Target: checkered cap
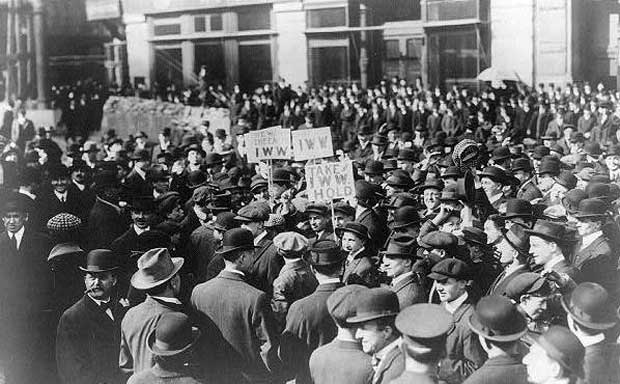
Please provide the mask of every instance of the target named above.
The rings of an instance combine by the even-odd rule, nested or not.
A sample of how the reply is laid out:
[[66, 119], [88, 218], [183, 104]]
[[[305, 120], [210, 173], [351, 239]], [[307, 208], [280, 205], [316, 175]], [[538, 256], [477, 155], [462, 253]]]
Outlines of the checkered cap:
[[61, 232], [74, 230], [80, 227], [82, 223], [81, 219], [71, 214], [67, 213], [60, 213], [48, 220], [47, 225], [47, 229], [52, 232]]

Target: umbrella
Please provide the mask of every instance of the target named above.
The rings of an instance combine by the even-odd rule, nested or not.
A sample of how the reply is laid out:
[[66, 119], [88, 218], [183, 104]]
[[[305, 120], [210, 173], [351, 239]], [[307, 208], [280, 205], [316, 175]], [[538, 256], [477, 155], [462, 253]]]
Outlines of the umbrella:
[[478, 80], [483, 81], [495, 82], [504, 81], [512, 81], [521, 82], [521, 78], [516, 71], [512, 70], [497, 68], [492, 66], [482, 71], [477, 77]]

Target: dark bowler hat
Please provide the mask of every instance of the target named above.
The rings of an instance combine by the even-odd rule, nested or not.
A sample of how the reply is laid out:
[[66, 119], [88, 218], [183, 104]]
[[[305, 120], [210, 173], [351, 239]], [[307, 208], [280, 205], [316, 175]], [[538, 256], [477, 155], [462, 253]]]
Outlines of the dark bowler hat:
[[426, 249], [442, 249], [448, 251], [454, 251], [458, 244], [458, 238], [453, 234], [441, 231], [432, 231], [422, 237], [418, 242], [420, 246]]
[[272, 177], [272, 181], [278, 183], [291, 183], [292, 181], [292, 177], [291, 173], [287, 170], [282, 168], [278, 168], [278, 169], [273, 170]]
[[475, 227], [464, 227], [462, 230], [463, 235], [463, 239], [467, 242], [478, 244], [483, 246], [487, 244], [487, 235], [482, 229]]
[[337, 243], [332, 240], [319, 240], [312, 245], [309, 250], [309, 263], [315, 266], [326, 266], [341, 263], [345, 260], [346, 256]]
[[398, 236], [391, 239], [388, 244], [386, 250], [381, 252], [382, 255], [389, 258], [405, 258], [407, 259], [416, 257], [416, 240], [413, 236], [403, 235], [402, 236]]
[[538, 145], [540, 146], [535, 147], [533, 153], [532, 152], [532, 157], [537, 160], [540, 160], [546, 156], [550, 155], [550, 149], [547, 147], [543, 145]]
[[49, 178], [53, 180], [56, 179], [69, 178], [70, 174], [69, 168], [62, 164], [56, 164], [52, 166], [51, 166], [48, 171]]
[[355, 222], [349, 222], [340, 227], [336, 228], [335, 231], [337, 236], [341, 238], [344, 232], [349, 232], [357, 235], [360, 239], [365, 240], [370, 240], [367, 228], [365, 225]]
[[411, 206], [404, 206], [397, 209], [394, 213], [393, 229], [399, 229], [407, 227], [411, 225], [416, 225], [420, 223], [421, 219], [419, 213], [415, 207]]
[[407, 189], [411, 189], [414, 185], [414, 184], [413, 180], [409, 177], [404, 175], [398, 174], [393, 174], [387, 178], [386, 183], [387, 185], [397, 187], [401, 187]]
[[511, 153], [509, 148], [505, 146], [501, 146], [493, 150], [491, 159], [496, 162], [508, 159], [511, 157]]
[[89, 252], [86, 257], [86, 263], [85, 267], [79, 266], [79, 269], [85, 272], [92, 273], [100, 273], [115, 270], [119, 268], [118, 264], [118, 260], [115, 254], [111, 250], [105, 249], [94, 249]]
[[205, 160], [206, 168], [210, 168], [214, 166], [219, 165], [224, 163], [224, 159], [222, 157], [219, 153], [212, 152], [208, 154], [207, 155]]
[[224, 232], [230, 229], [237, 227], [239, 225], [235, 219], [236, 215], [232, 212], [226, 211], [228, 212], [222, 212], [217, 215], [215, 220], [212, 225], [213, 229], [215, 229], [221, 232]]
[[580, 202], [588, 197], [585, 191], [581, 189], [572, 189], [565, 194], [561, 201], [563, 206], [569, 214], [574, 214], [577, 210]]
[[374, 134], [371, 143], [371, 145], [385, 146], [388, 142], [388, 140], [387, 136], [382, 135], [378, 134]]
[[439, 191], [442, 191], [444, 187], [444, 184], [442, 180], [438, 178], [433, 178], [435, 179], [425, 180], [427, 181], [423, 184], [415, 188], [414, 189], [415, 192], [420, 193], [427, 189], [435, 189]]
[[178, 273], [184, 263], [184, 258], [172, 258], [167, 248], [155, 248], [146, 252], [138, 259], [137, 263], [138, 271], [134, 273], [131, 279], [131, 285], [138, 290], [147, 290], [158, 286], [168, 281]]
[[448, 166], [445, 171], [441, 176], [442, 179], [449, 178], [457, 178], [462, 177], [462, 173], [461, 172], [457, 166]]
[[371, 160], [367, 161], [364, 169], [363, 172], [368, 175], [380, 175], [384, 173], [384, 167], [382, 162], [380, 161]]
[[602, 219], [607, 217], [608, 204], [604, 201], [598, 198], [589, 198], [580, 201], [578, 208], [574, 214], [577, 219]]
[[508, 176], [504, 170], [498, 167], [494, 166], [490, 166], [485, 168], [479, 175], [480, 179], [486, 177], [496, 182], [504, 184], [508, 184], [509, 180]]
[[400, 309], [397, 294], [386, 288], [373, 288], [366, 291], [364, 291], [357, 297], [356, 310], [356, 315], [347, 319], [347, 322], [357, 324], [388, 317], [394, 317], [398, 315]]
[[526, 200], [522, 199], [509, 199], [506, 204], [506, 212], [500, 215], [506, 219], [520, 218], [524, 218], [528, 219], [533, 217], [533, 208], [530, 202]]
[[509, 282], [504, 291], [504, 295], [516, 302], [520, 301], [521, 296], [525, 295], [546, 296], [552, 294], [553, 288], [548, 280], [539, 273], [531, 272], [523, 272]]
[[263, 222], [267, 220], [269, 216], [270, 210], [268, 203], [255, 202], [241, 208], [237, 213], [236, 220], [246, 222]]
[[418, 340], [429, 340], [436, 339], [446, 334], [453, 326], [453, 318], [451, 314], [444, 309], [441, 305], [428, 303], [414, 304], [403, 309], [396, 318], [395, 323], [396, 328], [403, 334], [410, 338]]
[[473, 332], [490, 341], [503, 342], [515, 341], [521, 338], [527, 331], [527, 325], [525, 317], [519, 311], [516, 305], [511, 302], [507, 297], [494, 295], [481, 298], [476, 305], [474, 313], [469, 318], [468, 323]]
[[407, 192], [403, 192], [394, 194], [390, 197], [390, 201], [385, 205], [386, 208], [391, 209], [396, 209], [400, 208], [404, 206], [417, 206], [417, 201], [415, 197], [411, 194]]
[[567, 232], [565, 226], [561, 224], [549, 221], [543, 220], [537, 220], [533, 228], [531, 229], [525, 229], [525, 232], [532, 236], [539, 237], [552, 242], [563, 244], [569, 239], [566, 238]]
[[187, 176], [187, 184], [190, 189], [192, 189], [205, 185], [207, 182], [207, 177], [205, 173], [203, 171], [199, 170], [194, 170], [196, 171], [190, 171]]
[[601, 155], [602, 154], [602, 150], [599, 143], [597, 142], [590, 142], [584, 146], [584, 152], [588, 155], [592, 156], [593, 157], [597, 157]]
[[198, 328], [192, 327], [192, 323], [186, 314], [179, 312], [164, 313], [158, 321], [155, 329], [150, 332], [147, 338], [147, 347], [154, 355], [161, 356], [173, 356], [185, 352], [195, 345], [201, 334]]
[[550, 152], [555, 152], [562, 156], [564, 155], [564, 150], [559, 144], [555, 144], [550, 147]]
[[340, 288], [333, 292], [327, 299], [326, 303], [327, 309], [330, 315], [335, 321], [338, 324], [344, 324], [348, 318], [355, 316], [356, 304], [361, 293], [370, 289], [362, 285], [355, 284], [351, 284]]
[[530, 160], [525, 158], [520, 158], [514, 160], [511, 167], [511, 171], [514, 172], [518, 171], [531, 172], [533, 171], [533, 167]]
[[316, 204], [311, 204], [307, 206], [305, 212], [308, 214], [314, 213], [320, 216], [327, 217], [331, 216], [329, 207], [327, 205], [318, 203]]
[[562, 305], [569, 316], [577, 323], [587, 328], [598, 330], [605, 330], [614, 327], [618, 321], [614, 310], [615, 306], [606, 289], [597, 283], [589, 282], [585, 282], [578, 285], [568, 297], [564, 296], [562, 299]]
[[156, 205], [153, 197], [149, 196], [137, 196], [132, 199], [129, 207], [131, 211], [140, 212], [154, 212], [156, 209]]
[[227, 254], [231, 252], [242, 250], [252, 250], [257, 248], [254, 244], [254, 239], [253, 234], [249, 231], [245, 229], [241, 228], [233, 228], [226, 231], [223, 236], [222, 245], [217, 251], [216, 249], [216, 254], [222, 255]]
[[586, 185], [585, 191], [587, 194], [587, 198], [596, 198], [605, 199], [609, 197], [611, 190], [610, 184], [598, 182], [593, 182], [592, 180]]
[[458, 259], [452, 258], [448, 258], [440, 261], [432, 267], [431, 272], [428, 276], [430, 279], [437, 280], [445, 280], [449, 278], [454, 278], [458, 280], [468, 280], [472, 277], [468, 265], [463, 261]]
[[151, 160], [151, 156], [150, 152], [144, 149], [140, 149], [142, 150], [137, 150], [135, 151], [129, 156], [130, 160], [139, 161], [149, 161]]
[[557, 183], [566, 188], [569, 190], [575, 188], [577, 184], [577, 179], [575, 175], [570, 171], [566, 170], [562, 170], [558, 176], [554, 177], [554, 179]]
[[561, 169], [561, 164], [560, 160], [555, 157], [549, 156], [543, 158], [540, 165], [538, 169], [538, 174], [540, 175], [549, 174], [553, 176], [559, 176]]
[[397, 159], [397, 160], [404, 161], [408, 161], [413, 162], [417, 161], [417, 155], [416, 151], [410, 148], [404, 148], [400, 150], [399, 151]]
[[583, 365], [585, 353], [585, 348], [578, 338], [567, 328], [560, 326], [551, 326], [548, 330], [535, 340], [538, 345], [544, 349], [548, 356], [559, 363], [563, 367], [580, 378], [584, 377]]
[[383, 191], [381, 187], [365, 181], [366, 180], [359, 180], [355, 182], [355, 188], [356, 196], [358, 199], [370, 201], [383, 197]]

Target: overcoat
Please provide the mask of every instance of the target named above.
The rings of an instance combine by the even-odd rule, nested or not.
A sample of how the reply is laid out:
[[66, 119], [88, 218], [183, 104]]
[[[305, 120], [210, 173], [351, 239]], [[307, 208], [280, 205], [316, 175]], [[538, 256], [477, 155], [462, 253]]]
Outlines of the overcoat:
[[373, 377], [373, 384], [386, 384], [399, 377], [405, 369], [405, 359], [400, 346], [389, 351], [385, 357], [380, 361]]
[[389, 288], [398, 295], [399, 305], [401, 310], [411, 305], [418, 303], [423, 303], [427, 301], [428, 294], [423, 279], [422, 281], [417, 274], [413, 273], [394, 284]]
[[277, 249], [271, 240], [265, 237], [259, 241], [254, 257], [253, 262], [248, 279], [249, 283], [258, 289], [270, 295], [272, 294], [273, 284], [274, 280], [278, 277], [280, 271], [284, 263], [282, 256], [277, 253]]
[[371, 363], [371, 359], [369, 355], [363, 352], [362, 348], [359, 342], [355, 341], [347, 341], [335, 339], [331, 342], [320, 347], [315, 350], [310, 357], [309, 366], [311, 377], [314, 384], [371, 384], [374, 373]]
[[488, 359], [483, 365], [464, 381], [463, 384], [484, 384], [491, 383], [514, 384], [528, 384], [528, 376], [526, 367], [522, 363], [522, 357], [517, 355], [501, 355], [496, 357]]

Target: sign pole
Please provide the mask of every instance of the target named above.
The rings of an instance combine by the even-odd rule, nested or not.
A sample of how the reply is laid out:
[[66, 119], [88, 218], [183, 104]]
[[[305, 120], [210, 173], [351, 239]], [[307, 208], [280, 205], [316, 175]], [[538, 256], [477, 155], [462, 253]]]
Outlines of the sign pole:
[[334, 235], [334, 240], [338, 239], [337, 238], [336, 229], [335, 217], [334, 204], [334, 200], [330, 198], [331, 214], [332, 227]]
[[275, 205], [275, 198], [273, 189], [273, 177], [272, 164], [272, 160], [268, 158], [267, 162], [268, 166], [268, 186], [269, 198], [270, 206], [273, 208]]

